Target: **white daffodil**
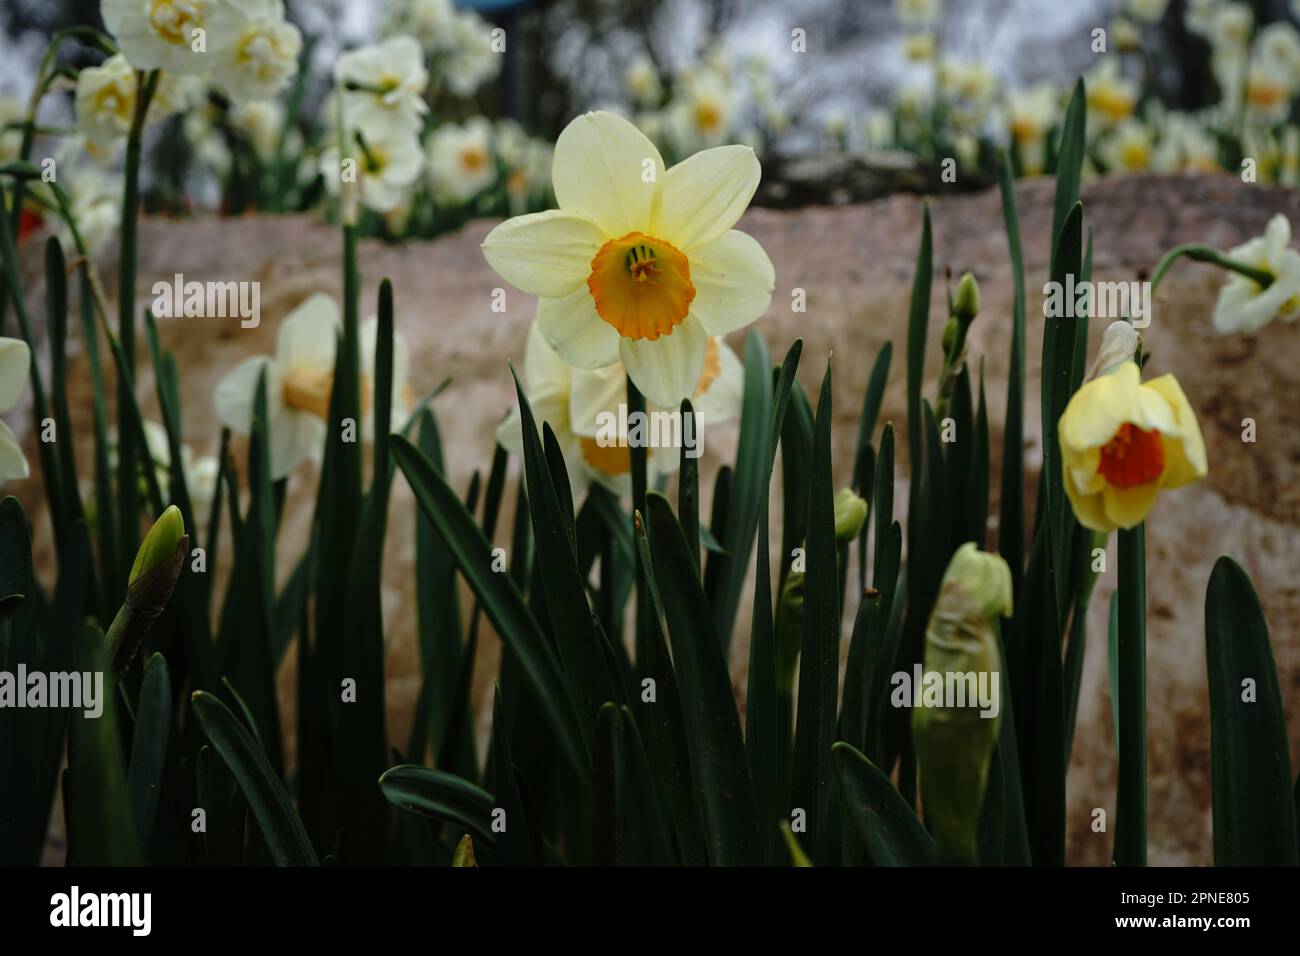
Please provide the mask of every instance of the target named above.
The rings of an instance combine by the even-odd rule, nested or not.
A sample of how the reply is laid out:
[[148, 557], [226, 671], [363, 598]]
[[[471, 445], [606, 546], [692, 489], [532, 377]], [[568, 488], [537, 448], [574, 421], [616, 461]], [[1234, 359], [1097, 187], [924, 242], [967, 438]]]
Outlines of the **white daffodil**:
[[465, 203], [476, 197], [496, 181], [497, 171], [492, 149], [492, 126], [484, 117], [474, 117], [461, 126], [454, 123], [442, 123], [431, 134], [426, 144], [428, 176], [431, 190], [439, 200], [454, 203]]
[[942, 10], [940, 0], [895, 0], [894, 5], [896, 14], [903, 25], [910, 28], [934, 25], [939, 20]]
[[928, 62], [933, 59], [937, 51], [937, 45], [935, 37], [932, 33], [915, 33], [904, 36], [902, 47], [905, 58], [911, 62]]
[[[373, 316], [361, 323], [359, 331], [360, 343], [360, 381], [364, 436], [368, 439], [373, 439], [374, 386], [376, 379], [376, 366], [378, 319]], [[399, 332], [394, 331], [391, 403], [391, 427], [395, 432], [404, 426], [413, 408], [413, 394], [409, 384], [409, 349], [405, 337]]]
[[348, 163], [344, 165], [337, 147], [331, 146], [321, 154], [320, 167], [327, 190], [332, 195], [338, 195], [344, 176], [354, 175], [361, 186], [361, 200], [367, 207], [379, 212], [389, 212], [401, 206], [409, 196], [411, 187], [418, 178], [422, 164], [422, 153], [413, 131], [393, 128], [385, 135], [375, 135], [375, 129], [370, 136], [349, 144]]
[[106, 27], [115, 38], [122, 53], [135, 68], [143, 70], [161, 69], [171, 73], [196, 75], [208, 72], [216, 62], [220, 62], [236, 39], [237, 31], [245, 18], [240, 5], [247, 0], [102, 0], [101, 11]]
[[405, 34], [413, 36], [426, 51], [432, 52], [444, 43], [455, 15], [453, 0], [391, 0], [386, 5], [379, 32], [381, 37], [390, 37]]
[[335, 65], [335, 78], [344, 90], [343, 106], [346, 125], [377, 135], [382, 128], [417, 134], [428, 107], [424, 99], [429, 77], [419, 43], [411, 36], [394, 36], [380, 43], [342, 54]]
[[[15, 407], [23, 394], [30, 372], [30, 351], [26, 343], [18, 339], [0, 337], [0, 414], [7, 413]], [[0, 419], [0, 482], [29, 477], [29, 467], [20, 445], [7, 424]]]
[[302, 36], [297, 27], [285, 20], [282, 0], [237, 0], [247, 18], [238, 26], [234, 40], [217, 63], [213, 77], [237, 104], [268, 99], [278, 96], [298, 70], [298, 61], [302, 46]]
[[[111, 160], [117, 148], [129, 132], [134, 115], [136, 94], [136, 68], [123, 56], [117, 53], [98, 66], [83, 68], [78, 74], [75, 96], [76, 123], [78, 130], [85, 138], [85, 146], [91, 156], [102, 162]], [[201, 89], [201, 81], [194, 77], [163, 73], [160, 78], [146, 117], [151, 124], [186, 109], [194, 102]]]
[[727, 138], [736, 106], [736, 97], [733, 89], [722, 75], [713, 71], [700, 71], [684, 84], [679, 94], [668, 107], [668, 124], [673, 143], [681, 155], [688, 155], [701, 149], [721, 145]]
[[1254, 22], [1254, 13], [1248, 5], [1239, 3], [1228, 3], [1224, 4], [1211, 4], [1212, 10], [1207, 21], [1208, 37], [1214, 46], [1243, 50], [1249, 45]]
[[452, 22], [447, 43], [440, 52], [441, 72], [448, 88], [457, 96], [466, 97], [473, 95], [482, 85], [497, 74], [503, 57], [492, 49], [492, 37], [485, 21], [470, 11], [457, 12]]
[[215, 497], [220, 474], [220, 461], [214, 456], [203, 456], [195, 459], [187, 472], [186, 484], [196, 516], [199, 520], [207, 522], [212, 502]]
[[1218, 144], [1201, 124], [1181, 113], [1171, 112], [1165, 117], [1159, 143], [1152, 156], [1152, 167], [1158, 171], [1170, 173], [1187, 171], [1196, 172], [1213, 172], [1221, 168], [1218, 158]]
[[[89, 255], [93, 256], [102, 250], [110, 238], [116, 234], [120, 218], [121, 200], [120, 183], [93, 164], [84, 162], [70, 168], [71, 175], [66, 177], [66, 191], [72, 218]], [[66, 225], [60, 220], [58, 234], [69, 257], [75, 255], [75, 247]]]
[[1130, 13], [1136, 18], [1146, 23], [1154, 24], [1162, 20], [1168, 5], [1168, 0], [1129, 0], [1128, 8]]
[[1120, 75], [1116, 60], [1106, 58], [1087, 75], [1085, 84], [1088, 115], [1088, 128], [1111, 128], [1133, 115], [1138, 96], [1137, 83]]
[[638, 106], [651, 107], [657, 105], [662, 97], [663, 89], [658, 70], [648, 56], [639, 53], [631, 61], [624, 73], [624, 81], [627, 89], [633, 100]]
[[[285, 110], [280, 101], [271, 99], [238, 104], [232, 107], [228, 117], [232, 126], [244, 133], [256, 153], [265, 160], [273, 157], [285, 122]], [[290, 153], [296, 153], [302, 138], [296, 129], [290, 129], [287, 143]]]
[[1116, 49], [1123, 53], [1132, 53], [1138, 51], [1141, 46], [1141, 27], [1130, 18], [1123, 16], [1117, 16], [1110, 23], [1110, 39]]
[[1268, 273], [1274, 280], [1265, 287], [1237, 272], [1229, 272], [1219, 295], [1212, 318], [1215, 329], [1221, 333], [1257, 331], [1276, 318], [1293, 321], [1300, 316], [1300, 253], [1290, 247], [1291, 229], [1286, 217], [1279, 213], [1269, 221], [1264, 236], [1255, 238], [1227, 252], [1226, 257]]
[[488, 262], [501, 276], [523, 291], [540, 297], [536, 319], [542, 335], [564, 360], [580, 368], [601, 368], [621, 359], [632, 379], [649, 401], [671, 408], [692, 393], [703, 372], [709, 335], [722, 335], [751, 323], [767, 309], [774, 286], [774, 268], [758, 242], [733, 228], [756, 190], [762, 170], [751, 148], [730, 145], [704, 151], [666, 170], [656, 147], [630, 123], [610, 114], [588, 113], [570, 122], [556, 142], [552, 179], [559, 209], [515, 218], [495, 227], [482, 245]]
[[1099, 155], [1110, 172], [1136, 172], [1148, 170], [1151, 166], [1154, 143], [1151, 130], [1140, 120], [1129, 118], [1121, 123], [1101, 141], [1097, 148]]
[[1043, 82], [1024, 89], [1013, 91], [1008, 95], [1008, 111], [1011, 136], [1019, 152], [1022, 169], [1027, 176], [1042, 174], [1045, 164], [1046, 133], [1056, 119], [1060, 93], [1049, 83]]
[[339, 308], [333, 299], [320, 292], [306, 300], [283, 320], [278, 333], [276, 356], [253, 356], [242, 361], [225, 376], [215, 389], [214, 402], [218, 420], [237, 433], [250, 433], [257, 382], [264, 371], [266, 376], [271, 476], [274, 481], [288, 476], [304, 458], [319, 462], [324, 446], [335, 362], [336, 342], [340, 327]]
[[[543, 422], [549, 423], [564, 456], [574, 496], [578, 497], [594, 481], [623, 496], [630, 494], [631, 463], [626, 395], [626, 371], [621, 362], [595, 370], [573, 369], [550, 348], [535, 322], [530, 330], [525, 357], [524, 376], [529, 402], [539, 429]], [[732, 350], [719, 338], [710, 338], [704, 371], [694, 390], [695, 430], [691, 437], [698, 440], [701, 429], [734, 420], [739, 414], [743, 391], [743, 366]], [[658, 475], [674, 473], [680, 462], [680, 447], [647, 447], [647, 472], [652, 482]], [[498, 429], [498, 440], [508, 451], [523, 456], [523, 442], [520, 414], [515, 408]], [[647, 404], [647, 413], [663, 415], [678, 411]]]
[[1283, 121], [1289, 112], [1296, 81], [1295, 71], [1292, 65], [1266, 57], [1257, 57], [1252, 60], [1246, 76], [1245, 89], [1245, 103], [1253, 113], [1269, 121]]

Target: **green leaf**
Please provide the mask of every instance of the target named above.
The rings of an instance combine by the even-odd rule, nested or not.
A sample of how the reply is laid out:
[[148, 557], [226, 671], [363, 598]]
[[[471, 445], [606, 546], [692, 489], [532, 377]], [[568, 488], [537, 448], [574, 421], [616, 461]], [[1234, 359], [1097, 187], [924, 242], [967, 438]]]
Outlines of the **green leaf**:
[[764, 462], [769, 452], [769, 430], [773, 391], [771, 358], [765, 342], [756, 330], [751, 329], [746, 338], [744, 361], [744, 390], [736, 462], [732, 477], [725, 532], [717, 535], [727, 552], [718, 558], [723, 575], [718, 593], [712, 604], [714, 625], [725, 655], [729, 650], [741, 593], [744, 587], [762, 501], [767, 494], [768, 482], [764, 480]]
[[597, 714], [593, 744], [593, 826], [592, 846], [596, 865], [669, 865], [672, 861], [667, 828], [656, 794], [650, 770], [631, 711], [611, 702], [604, 705]]
[[581, 781], [589, 777], [589, 750], [558, 662], [538, 624], [530, 614], [512, 577], [491, 572], [491, 548], [472, 518], [428, 458], [405, 439], [394, 436], [392, 450], [394, 458], [405, 475], [424, 514], [433, 521], [499, 635], [519, 661], [541, 703], [567, 761]]
[[1000, 169], [999, 183], [1013, 277], [1012, 334], [1003, 438], [998, 548], [1011, 570], [1014, 594], [1018, 600], [1024, 568], [1024, 506], [1023, 479], [1025, 356], [1025, 283], [1018, 215], [1010, 159], [1004, 155]]
[[[1266, 622], [1259, 600], [1246, 572], [1227, 556], [1217, 559], [1206, 593], [1205, 624], [1210, 701], [1214, 852], [1216, 866], [1297, 866], [1296, 812], [1292, 792], [1285, 713]], [[1247, 699], [1246, 687], [1250, 686], [1254, 696]]]
[[841, 787], [842, 799], [866, 846], [869, 857], [877, 866], [928, 866], [936, 864], [937, 853], [932, 840], [913, 811], [887, 777], [861, 753], [846, 743], [838, 742], [830, 750]]
[[316, 853], [285, 789], [249, 732], [217, 697], [197, 690], [192, 697], [193, 711], [214, 749], [234, 775], [255, 818], [274, 862], [279, 866], [319, 866]]
[[1078, 201], [1086, 148], [1086, 120], [1087, 108], [1085, 88], [1083, 78], [1078, 78], [1063, 122], [1060, 146], [1057, 157], [1052, 229], [1052, 261], [1056, 259], [1059, 241], [1068, 218]]
[[[700, 564], [699, 554], [700, 542], [698, 468], [698, 441], [692, 449], [683, 441], [680, 456], [678, 486], [678, 512], [693, 557], [698, 568]], [[684, 429], [687, 421], [695, 422], [695, 414], [690, 399], [684, 399], [679, 407]]]
[[807, 812], [807, 840], [813, 847], [820, 848], [824, 817], [830, 810], [829, 800], [832, 778], [830, 750], [834, 740], [837, 714], [840, 610], [831, 454], [831, 366], [829, 360], [818, 400], [811, 465], [812, 471], [809, 500], [803, 628], [793, 766], [793, 800]]
[[[505, 812], [506, 827], [496, 847], [500, 862], [511, 865], [527, 865], [536, 863], [538, 859], [525, 802], [518, 783], [516, 767], [511, 757], [507, 728], [502, 706], [500, 689], [498, 685], [494, 689], [494, 702], [491, 738], [491, 760], [494, 779], [493, 786], [500, 809]], [[471, 645], [476, 643], [476, 635], [470, 637]]]
[[134, 812], [135, 830], [140, 839], [140, 854], [142, 859], [148, 859], [150, 842], [160, 794], [169, 738], [172, 701], [170, 680], [166, 663], [161, 654], [155, 653], [146, 664], [135, 715], [135, 726], [127, 781], [131, 804]]
[[656, 493], [647, 494], [649, 536], [654, 566], [646, 569], [666, 590], [673, 600], [660, 603], [672, 643], [673, 659], [681, 686], [681, 699], [692, 778], [696, 784], [709, 860], [713, 865], [756, 865], [762, 861], [753, 790], [726, 661], [701, 587], [689, 557], [687, 541], [667, 499]]
[[453, 824], [459, 829], [468, 830], [486, 847], [496, 848], [496, 836], [491, 829], [492, 813], [495, 805], [493, 796], [474, 784], [450, 773], [411, 765], [400, 765], [387, 770], [378, 781], [386, 799], [399, 808]]

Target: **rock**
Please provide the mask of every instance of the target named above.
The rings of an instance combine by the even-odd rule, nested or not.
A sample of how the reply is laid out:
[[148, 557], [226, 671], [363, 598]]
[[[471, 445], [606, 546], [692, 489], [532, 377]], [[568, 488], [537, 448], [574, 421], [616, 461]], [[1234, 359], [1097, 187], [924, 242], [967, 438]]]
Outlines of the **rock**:
[[[1205, 587], [1216, 556], [1229, 553], [1248, 569], [1268, 616], [1293, 741], [1300, 740], [1300, 586], [1300, 450], [1291, 405], [1300, 350], [1294, 327], [1275, 323], [1254, 337], [1218, 337], [1208, 323], [1220, 279], [1213, 267], [1182, 262], [1162, 283], [1145, 337], [1153, 374], [1175, 372], [1201, 420], [1211, 465], [1208, 480], [1162, 497], [1148, 523], [1149, 652], [1150, 860], [1157, 865], [1211, 863], [1208, 700], [1202, 616]], [[858, 205], [785, 211], [754, 209], [740, 224], [766, 247], [777, 269], [771, 310], [759, 325], [777, 361], [796, 335], [805, 338], [800, 381], [814, 397], [830, 350], [835, 350], [834, 433], [836, 487], [850, 480], [859, 407], [872, 363], [884, 342], [894, 342], [894, 359], [881, 417], [905, 430], [905, 321], [921, 219], [921, 201], [912, 195]], [[394, 280], [397, 326], [411, 344], [412, 387], [418, 395], [450, 375], [454, 381], [436, 402], [453, 484], [463, 490], [473, 469], [487, 469], [497, 422], [515, 402], [506, 360], [521, 361], [534, 300], [507, 287], [505, 314], [491, 312], [492, 291], [506, 285], [486, 265], [477, 247], [493, 223], [477, 222], [437, 242], [404, 246], [362, 242], [363, 316], [372, 312], [379, 279]], [[244, 331], [234, 319], [170, 319], [158, 323], [164, 347], [175, 352], [183, 377], [185, 441], [210, 454], [220, 433], [211, 408], [212, 389], [227, 369], [246, 355], [273, 351], [280, 318], [314, 291], [340, 294], [339, 233], [312, 216], [181, 222], [146, 221], [141, 230], [140, 304], [158, 278], [261, 281], [262, 326]], [[1300, 197], [1224, 176], [1111, 179], [1084, 191], [1086, 221], [1095, 238], [1095, 279], [1130, 280], [1152, 269], [1163, 252], [1179, 242], [1203, 241], [1225, 249], [1259, 233], [1275, 211], [1300, 222]], [[936, 281], [930, 314], [925, 391], [934, 394], [944, 313], [943, 273], [975, 272], [984, 306], [969, 334], [972, 371], [983, 367], [990, 416], [993, 468], [991, 513], [995, 516], [1011, 323], [1011, 277], [998, 195], [996, 190], [933, 200]], [[1106, 613], [1115, 581], [1114, 537], [1090, 611], [1088, 645], [1068, 786], [1068, 858], [1073, 863], [1106, 864], [1114, 838], [1115, 762], [1106, 661]], [[389, 723], [392, 739], [405, 740], [417, 692], [411, 495], [397, 478], [384, 571]], [[1027, 276], [1026, 488], [1033, 490], [1042, 458], [1038, 406], [1043, 284], [1046, 278], [1053, 185], [1038, 179], [1017, 185]], [[316, 473], [308, 465], [292, 477], [280, 551], [282, 574], [300, 552], [311, 517]], [[89, 463], [90, 406], [83, 360], [74, 356], [72, 405], [80, 462]], [[483, 641], [474, 685], [480, 735], [490, 719], [490, 682], [498, 661], [498, 643]], [[717, 465], [734, 455], [734, 428], [710, 438], [702, 476], [704, 514]], [[743, 696], [749, 611], [745, 603], [732, 650], [737, 697]], [[47, 517], [38, 519], [38, 565], [47, 582], [52, 569]], [[906, 509], [906, 440], [898, 442], [896, 512]], [[139, 389], [149, 415], [158, 416], [142, 344]], [[38, 479], [8, 487], [40, 515]], [[279, 677], [285, 714], [293, 705], [293, 652]], [[1095, 835], [1090, 829], [1093, 807], [1107, 810], [1111, 832]], [[808, 314], [791, 314], [791, 289], [806, 290]], [[1240, 422], [1249, 416], [1257, 422], [1258, 442], [1243, 444]], [[28, 296], [36, 315], [44, 296], [35, 277]], [[773, 527], [779, 527], [779, 484], [773, 484]], [[512, 494], [498, 528], [509, 529]], [[115, 275], [112, 262], [103, 261], [101, 275]]]

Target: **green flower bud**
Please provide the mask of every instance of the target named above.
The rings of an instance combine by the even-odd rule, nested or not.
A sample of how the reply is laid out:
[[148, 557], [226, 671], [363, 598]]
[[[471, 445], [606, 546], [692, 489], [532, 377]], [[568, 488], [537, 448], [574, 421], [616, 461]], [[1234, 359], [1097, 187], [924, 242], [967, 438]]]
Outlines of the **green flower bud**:
[[953, 314], [961, 321], [968, 323], [979, 313], [981, 303], [979, 287], [972, 273], [966, 272], [961, 277], [953, 303]]
[[969, 543], [960, 548], [949, 564], [926, 631], [922, 685], [911, 717], [925, 818], [945, 859], [955, 863], [973, 863], [977, 861], [976, 836], [992, 752], [998, 737], [1001, 715], [1001, 657], [997, 629], [999, 616], [1011, 614], [1011, 580], [1008, 566], [1000, 556], [984, 553]]
[[834, 502], [835, 533], [838, 544], [844, 544], [850, 542], [856, 538], [866, 521], [868, 514], [868, 503], [848, 488], [840, 491]]
[[120, 681], [137, 654], [152, 623], [164, 610], [181, 572], [189, 541], [179, 509], [173, 505], [166, 509], [147, 534], [138, 551], [129, 576], [126, 597], [107, 632], [113, 678]]
[[464, 834], [459, 842], [454, 852], [451, 865], [455, 867], [478, 867], [471, 837], [469, 834]]
[[129, 576], [128, 587], [134, 585], [139, 578], [163, 563], [173, 561], [179, 542], [186, 537], [182, 514], [176, 506], [172, 505], [167, 508], [154, 524], [146, 535], [138, 551]]
[[775, 622], [777, 687], [790, 694], [793, 690], [795, 672], [801, 650], [803, 637], [804, 583], [804, 572], [790, 571], [785, 579], [778, 604]]

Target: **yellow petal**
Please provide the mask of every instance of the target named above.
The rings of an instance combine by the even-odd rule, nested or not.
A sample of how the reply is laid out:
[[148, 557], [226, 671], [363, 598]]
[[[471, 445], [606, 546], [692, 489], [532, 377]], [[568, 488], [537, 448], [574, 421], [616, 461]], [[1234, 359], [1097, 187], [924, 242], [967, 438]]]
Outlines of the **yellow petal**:
[[598, 224], [609, 239], [644, 229], [649, 222], [657, 185], [664, 175], [663, 161], [655, 145], [627, 120], [607, 112], [592, 112], [575, 118], [561, 133], [555, 145], [552, 180], [557, 203], [562, 210], [582, 215]]
[[1165, 454], [1166, 467], [1162, 482], [1163, 487], [1176, 488], [1206, 476], [1208, 466], [1203, 438], [1196, 416], [1179, 384], [1172, 374], [1166, 374], [1150, 381], [1144, 387], [1162, 396], [1169, 406], [1179, 426], [1178, 434], [1164, 436], [1163, 447]]
[[1160, 488], [1160, 482], [1153, 481], [1146, 484], [1121, 489], [1108, 484], [1102, 493], [1105, 515], [1113, 527], [1129, 529], [1142, 522], [1154, 504]]
[[1114, 530], [1115, 526], [1107, 517], [1104, 507], [1102, 493], [1084, 493], [1076, 488], [1075, 482], [1067, 475], [1064, 483], [1066, 492], [1076, 517], [1081, 525], [1092, 530], [1105, 532]]
[[696, 248], [691, 254], [691, 275], [696, 292], [691, 309], [711, 335], [722, 335], [753, 322], [763, 314], [770, 304], [775, 278], [772, 263], [758, 242], [746, 234], [732, 229], [714, 241]]
[[591, 270], [592, 260], [606, 239], [600, 227], [584, 216], [561, 210], [550, 211], [519, 216], [502, 223], [490, 232], [482, 245], [484, 256], [493, 269], [510, 284], [530, 295], [553, 297], [566, 295], [584, 283]]
[[1131, 421], [1137, 401], [1140, 373], [1135, 362], [1125, 362], [1108, 374], [1102, 375], [1079, 388], [1069, 401], [1058, 425], [1059, 440], [1062, 446], [1080, 454], [1089, 448], [1099, 447], [1107, 443], [1125, 422]]
[[732, 145], [708, 149], [695, 154], [667, 171], [655, 201], [651, 234], [668, 241], [687, 252], [721, 237], [737, 222], [749, 204], [761, 178], [761, 167], [752, 149], [746, 146]]

